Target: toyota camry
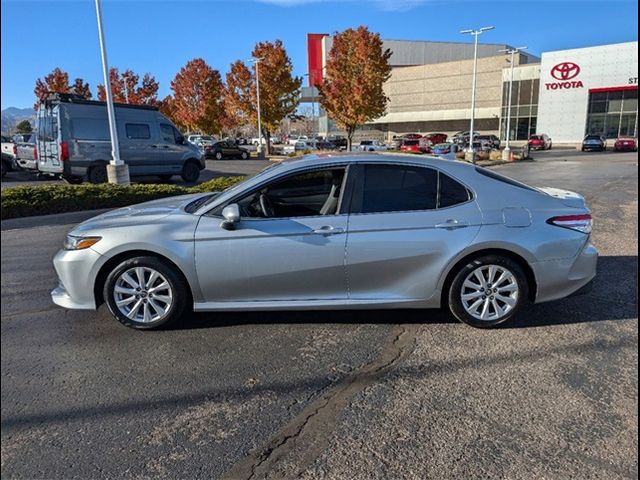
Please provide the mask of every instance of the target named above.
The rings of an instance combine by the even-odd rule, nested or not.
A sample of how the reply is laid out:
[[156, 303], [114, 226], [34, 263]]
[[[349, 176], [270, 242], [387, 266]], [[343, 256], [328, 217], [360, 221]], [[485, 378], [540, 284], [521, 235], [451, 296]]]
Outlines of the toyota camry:
[[127, 326], [144, 329], [163, 326], [182, 318], [185, 312], [328, 309], [448, 308], [458, 320], [477, 327], [490, 327], [510, 321], [528, 304], [566, 298], [590, 282], [596, 272], [597, 252], [590, 242], [592, 218], [582, 195], [561, 189], [532, 187], [483, 168], [461, 162], [406, 155], [349, 154], [343, 155], [308, 156], [298, 160], [282, 162], [225, 191], [163, 199], [111, 211], [84, 222], [68, 233], [64, 247], [53, 260], [60, 284], [52, 291], [53, 302], [66, 308], [95, 310], [104, 302], [115, 318]]

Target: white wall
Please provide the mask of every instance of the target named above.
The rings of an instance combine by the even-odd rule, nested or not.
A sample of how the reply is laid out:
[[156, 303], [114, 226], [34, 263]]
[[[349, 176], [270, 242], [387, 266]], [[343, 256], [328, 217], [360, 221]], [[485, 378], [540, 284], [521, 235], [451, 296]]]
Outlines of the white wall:
[[[600, 88], [625, 87], [633, 84], [637, 86], [638, 68], [638, 42], [626, 43], [543, 53], [541, 62], [539, 107], [538, 113], [537, 133], [547, 133], [555, 143], [572, 143], [579, 142], [584, 138], [587, 116], [589, 89]], [[553, 67], [564, 62], [572, 62], [580, 66], [580, 74], [567, 81], [576, 85], [569, 88], [551, 89], [551, 84], [566, 83], [553, 77], [551, 71]]]

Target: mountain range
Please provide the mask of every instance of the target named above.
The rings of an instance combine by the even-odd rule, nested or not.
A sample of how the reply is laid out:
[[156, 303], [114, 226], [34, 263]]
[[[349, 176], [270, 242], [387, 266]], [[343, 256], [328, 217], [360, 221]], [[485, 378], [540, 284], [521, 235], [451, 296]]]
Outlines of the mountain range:
[[15, 127], [19, 122], [26, 119], [30, 121], [32, 125], [35, 125], [35, 112], [33, 108], [23, 108], [9, 107], [0, 111], [1, 121], [1, 130], [3, 134], [9, 134], [14, 133]]

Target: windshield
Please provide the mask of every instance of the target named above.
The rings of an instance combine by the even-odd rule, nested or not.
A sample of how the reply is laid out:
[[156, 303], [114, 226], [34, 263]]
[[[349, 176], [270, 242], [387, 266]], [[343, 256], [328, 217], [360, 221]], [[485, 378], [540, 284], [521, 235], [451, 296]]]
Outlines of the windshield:
[[410, 146], [413, 145], [418, 145], [419, 143], [419, 141], [417, 140], [405, 140], [404, 143], [404, 145]]

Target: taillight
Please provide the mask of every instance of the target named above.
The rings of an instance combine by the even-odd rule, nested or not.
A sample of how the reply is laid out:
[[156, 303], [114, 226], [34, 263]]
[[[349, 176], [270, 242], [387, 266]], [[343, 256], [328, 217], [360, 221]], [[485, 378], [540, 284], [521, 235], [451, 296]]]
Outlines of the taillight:
[[67, 161], [69, 158], [69, 154], [68, 143], [66, 142], [61, 142], [60, 145], [60, 161]]
[[13, 148], [13, 152], [14, 156], [17, 156], [17, 147], [14, 143]]
[[553, 225], [578, 231], [587, 234], [591, 233], [593, 222], [591, 215], [586, 214], [584, 215], [577, 215], [559, 216], [548, 219], [547, 223]]
[[38, 154], [37, 147], [34, 146], [33, 150], [33, 154], [34, 160], [38, 160]]

